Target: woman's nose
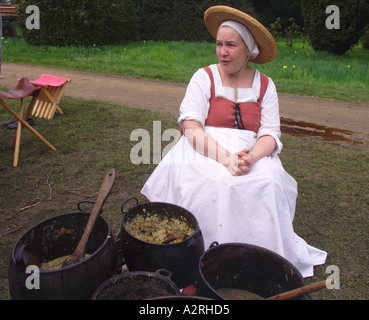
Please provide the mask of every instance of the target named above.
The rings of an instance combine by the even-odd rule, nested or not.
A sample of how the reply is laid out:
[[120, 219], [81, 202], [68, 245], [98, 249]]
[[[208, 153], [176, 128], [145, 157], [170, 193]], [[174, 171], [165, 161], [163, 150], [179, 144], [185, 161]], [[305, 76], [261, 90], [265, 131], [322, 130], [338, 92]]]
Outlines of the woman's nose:
[[221, 55], [224, 56], [228, 55], [228, 51], [226, 47], [227, 46], [223, 46], [221, 49]]

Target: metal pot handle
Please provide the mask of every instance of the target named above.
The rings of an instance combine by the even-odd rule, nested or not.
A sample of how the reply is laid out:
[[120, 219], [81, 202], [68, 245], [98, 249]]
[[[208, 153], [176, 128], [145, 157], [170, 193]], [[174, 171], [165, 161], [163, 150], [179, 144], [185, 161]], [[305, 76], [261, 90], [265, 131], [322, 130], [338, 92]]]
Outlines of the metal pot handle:
[[29, 246], [26, 244], [20, 244], [17, 248], [15, 252], [14, 257], [16, 264], [17, 267], [21, 267], [25, 268], [28, 264], [28, 262], [30, 251]]
[[209, 249], [213, 248], [219, 245], [220, 244], [216, 241], [212, 242], [209, 246]]
[[16, 267], [19, 268], [23, 269], [27, 267], [29, 265], [35, 265], [39, 267], [40, 267], [40, 262], [38, 258], [32, 253], [29, 245], [27, 244], [20, 244], [16, 249], [15, 253], [14, 254], [14, 259], [16, 263]]
[[82, 200], [78, 202], [77, 205], [78, 210], [85, 213], [87, 212], [91, 212], [90, 211], [84, 210], [81, 208], [81, 204], [85, 203], [89, 203], [94, 204], [95, 202], [91, 200]]
[[121, 210], [122, 214], [123, 214], [127, 213], [124, 210], [124, 206], [129, 202], [132, 200], [134, 200], [136, 203], [132, 206], [136, 206], [139, 202], [137, 198], [135, 197], [131, 197], [129, 198], [123, 202], [121, 206]]
[[160, 275], [165, 277], [171, 280], [172, 274], [174, 274], [170, 271], [166, 269], [162, 268], [157, 270], [156, 269], [155, 273], [160, 274]]

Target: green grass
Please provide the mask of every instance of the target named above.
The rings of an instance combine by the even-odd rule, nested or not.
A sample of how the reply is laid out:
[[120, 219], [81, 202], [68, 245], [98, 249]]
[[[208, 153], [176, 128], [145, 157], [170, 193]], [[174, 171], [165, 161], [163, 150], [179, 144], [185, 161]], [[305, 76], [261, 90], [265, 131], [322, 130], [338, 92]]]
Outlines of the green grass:
[[287, 47], [282, 40], [278, 44], [279, 50], [278, 57], [273, 63], [261, 66], [259, 70], [271, 76], [276, 82], [279, 92], [295, 93], [295, 94], [316, 96], [333, 98], [341, 100], [369, 103], [369, 97], [368, 93], [369, 85], [369, 52], [359, 46], [355, 47], [341, 57], [336, 56], [326, 52], [314, 52], [312, 48], [308, 46], [303, 47], [301, 43], [295, 43], [293, 48]]
[[[119, 232], [121, 219], [120, 204], [132, 195], [144, 201], [139, 192], [156, 165], [152, 164], [133, 165], [130, 159], [130, 149], [138, 143], [130, 139], [131, 132], [140, 127], [152, 133], [153, 121], [162, 120], [162, 132], [170, 128], [177, 128], [176, 119], [167, 114], [98, 102], [92, 102], [63, 96], [60, 106], [65, 114], [55, 116], [51, 121], [36, 119], [35, 128], [55, 145], [57, 151], [51, 151], [27, 130], [23, 130], [19, 166], [12, 168], [13, 150], [8, 147], [16, 132], [0, 126], [0, 128], [0, 299], [9, 299], [7, 274], [10, 251], [15, 241], [29, 228], [50, 216], [75, 211], [77, 202], [86, 199], [95, 200], [98, 189], [109, 169], [115, 167], [117, 178], [111, 194], [104, 206], [103, 215], [110, 222], [115, 236]], [[298, 182], [299, 194], [294, 225], [295, 231], [310, 244], [329, 252], [326, 265], [315, 268], [315, 277], [306, 280], [307, 284], [327, 279], [326, 266], [333, 265], [339, 266], [341, 290], [322, 290], [311, 295], [315, 299], [360, 299], [365, 300], [369, 298], [367, 258], [369, 230], [368, 225], [369, 199], [369, 159], [367, 146], [323, 142], [312, 138], [295, 137], [284, 134], [282, 138], [284, 148], [280, 156], [285, 168]], [[37, 199], [48, 199], [51, 194], [50, 199], [24, 211], [17, 212]], [[0, 110], [0, 123], [10, 117], [6, 112]], [[166, 146], [163, 141], [162, 148]]]
[[[14, 39], [3, 40], [3, 58], [5, 62], [10, 62], [49, 66], [60, 68], [68, 68], [121, 75], [129, 75], [175, 82], [188, 82], [194, 72], [199, 68], [217, 62], [214, 43], [203, 42], [199, 43], [181, 42], [157, 42], [149, 41], [133, 42], [118, 46], [107, 46], [97, 47], [92, 44], [88, 47], [39, 47], [27, 45], [24, 39]], [[266, 65], [255, 65], [253, 66], [273, 78], [277, 86], [278, 91], [281, 92], [324, 97], [369, 104], [369, 52], [358, 45], [342, 56], [337, 56], [324, 52], [314, 52], [312, 48], [306, 45], [303, 47], [301, 42], [295, 41], [293, 47], [287, 47], [283, 39], [278, 41], [279, 54], [276, 60]]]
[[318, 299], [369, 299], [368, 277], [369, 273], [366, 260], [369, 247], [368, 239], [369, 233], [369, 157], [367, 148], [360, 149], [347, 145], [338, 145], [334, 143], [324, 143], [306, 138], [297, 138], [284, 135], [285, 146], [280, 157], [286, 169], [297, 181], [299, 193], [294, 224], [295, 231], [310, 244], [328, 252], [327, 264], [315, 268], [315, 276], [305, 281], [309, 284], [321, 279], [325, 279], [331, 274], [326, 272], [327, 266], [332, 265], [339, 267], [340, 277], [340, 290], [324, 290], [312, 295]]

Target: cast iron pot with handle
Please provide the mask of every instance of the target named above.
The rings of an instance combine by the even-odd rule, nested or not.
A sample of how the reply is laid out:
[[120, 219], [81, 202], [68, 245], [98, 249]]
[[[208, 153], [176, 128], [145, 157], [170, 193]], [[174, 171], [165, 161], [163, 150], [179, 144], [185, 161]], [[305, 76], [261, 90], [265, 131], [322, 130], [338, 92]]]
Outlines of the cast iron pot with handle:
[[[77, 205], [79, 211], [58, 215], [47, 219], [33, 226], [20, 237], [13, 246], [9, 266], [9, 287], [11, 298], [15, 300], [59, 300], [90, 299], [93, 293], [97, 287], [116, 272], [117, 262], [116, 243], [110, 225], [106, 219], [99, 215], [86, 247], [86, 254], [90, 254], [84, 260], [69, 266], [53, 270], [45, 270], [39, 269], [39, 288], [33, 287], [29, 284], [31, 273], [26, 267], [48, 261], [71, 254], [79, 243], [91, 211], [85, 211], [80, 208], [81, 204], [85, 202], [95, 203], [91, 201], [81, 201]], [[38, 280], [31, 280], [34, 286]]]
[[[196, 294], [201, 296], [219, 300], [227, 300], [224, 296], [219, 293], [219, 289], [232, 289], [245, 291], [256, 295], [262, 298], [267, 298], [288, 291], [305, 286], [304, 280], [298, 269], [283, 257], [265, 248], [251, 244], [241, 243], [227, 243], [219, 244], [214, 241], [200, 259]], [[304, 295], [301, 299], [307, 299]]]
[[[153, 272], [159, 269], [166, 269], [173, 273], [172, 279], [180, 289], [195, 283], [197, 277], [199, 260], [204, 251], [204, 244], [203, 237], [196, 218], [187, 210], [179, 206], [173, 204], [160, 202], [147, 202], [139, 203], [137, 198], [132, 197], [122, 203], [121, 210], [123, 214], [120, 233], [117, 242], [119, 247], [122, 251], [124, 259], [129, 271], [149, 271]], [[181, 242], [165, 244], [158, 244], [149, 242], [139, 239], [128, 232], [126, 228], [126, 224], [137, 215], [148, 215], [154, 214], [163, 215], [169, 218], [176, 218], [187, 222], [189, 226], [195, 229], [195, 232]], [[128, 206], [131, 202], [135, 203], [129, 207]], [[124, 210], [127, 205], [128, 209]]]

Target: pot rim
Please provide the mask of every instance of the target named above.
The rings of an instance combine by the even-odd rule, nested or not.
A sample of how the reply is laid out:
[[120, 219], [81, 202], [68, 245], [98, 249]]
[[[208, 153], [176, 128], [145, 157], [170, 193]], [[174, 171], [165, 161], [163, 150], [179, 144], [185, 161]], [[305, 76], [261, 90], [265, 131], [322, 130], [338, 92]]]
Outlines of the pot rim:
[[[148, 271], [135, 271], [125, 272], [114, 276], [106, 280], [96, 288], [92, 296], [91, 295], [91, 300], [96, 300], [96, 298], [105, 288], [109, 288], [109, 284], [116, 285], [114, 284], [119, 283], [119, 280], [131, 276], [145, 276], [157, 278], [160, 280], [165, 281], [174, 291], [178, 292], [178, 295], [180, 295], [180, 289], [172, 279], [171, 281], [171, 272], [164, 269], [160, 269], [154, 272]], [[170, 274], [166, 276], [160, 273], [162, 271], [169, 272]]]
[[[107, 242], [113, 238], [112, 231], [111, 227], [109, 223], [103, 216], [99, 215], [98, 218], [101, 218], [106, 224], [108, 228], [106, 237], [103, 242], [98, 249], [94, 251], [91, 255], [80, 261], [71, 265], [53, 270], [45, 270], [39, 269], [39, 273], [50, 273], [57, 272], [61, 270], [66, 270], [80, 265], [89, 261], [106, 246]], [[50, 217], [44, 220], [37, 223], [25, 231], [16, 241], [13, 246], [11, 253], [11, 263], [16, 264], [15, 257], [16, 248], [23, 243], [20, 242], [25, 236], [27, 234], [40, 225], [50, 220], [56, 219], [56, 218], [74, 214], [90, 214], [90, 211], [78, 211], [72, 212], [64, 213]]]
[[288, 260], [284, 257], [277, 253], [271, 250], [264, 247], [253, 244], [248, 243], [236, 242], [230, 242], [222, 243], [220, 244], [215, 241], [211, 243], [209, 247], [203, 254], [200, 258], [200, 262], [207, 253], [214, 249], [216, 249], [220, 247], [231, 247], [233, 246], [244, 247], [246, 246], [250, 248], [257, 249], [266, 253], [277, 256], [279, 258], [284, 262], [294, 269], [298, 275], [302, 277], [303, 279], [302, 275], [298, 269]]
[[206, 285], [211, 292], [220, 298], [224, 300], [226, 299], [214, 289], [212, 285], [209, 284], [203, 273], [202, 263], [206, 255], [212, 251], [226, 247], [235, 247], [233, 246], [242, 247], [246, 247], [259, 250], [266, 253], [277, 256], [281, 261], [291, 267], [301, 281], [305, 286], [305, 282], [303, 277], [299, 270], [292, 263], [282, 256], [275, 252], [263, 247], [257, 245], [246, 243], [236, 242], [232, 242], [219, 244], [215, 241], [210, 244], [208, 249], [202, 254], [199, 260], [198, 269], [198, 274], [201, 279]]
[[[201, 234], [201, 232], [197, 218], [188, 210], [178, 205], [166, 202], [146, 202], [138, 203], [138, 202], [134, 205], [128, 208], [127, 211], [123, 211], [123, 208], [124, 204], [133, 199], [138, 200], [135, 198], [128, 198], [122, 205], [122, 210], [123, 216], [121, 220], [121, 227], [133, 238], [138, 242], [142, 242], [142, 243], [151, 245], [159, 247], [166, 246], [171, 246], [171, 247], [183, 245], [184, 242], [187, 242]], [[143, 206], [148, 206], [153, 204], [156, 205], [168, 205], [172, 207], [176, 207], [188, 213], [193, 219], [195, 223], [195, 230], [191, 235], [179, 242], [171, 244], [172, 243], [166, 244], [160, 244], [147, 241], [138, 238], [132, 234], [128, 231], [125, 225], [124, 219], [126, 215], [130, 213], [130, 211], [138, 207]], [[138, 212], [136, 215], [139, 214]]]

